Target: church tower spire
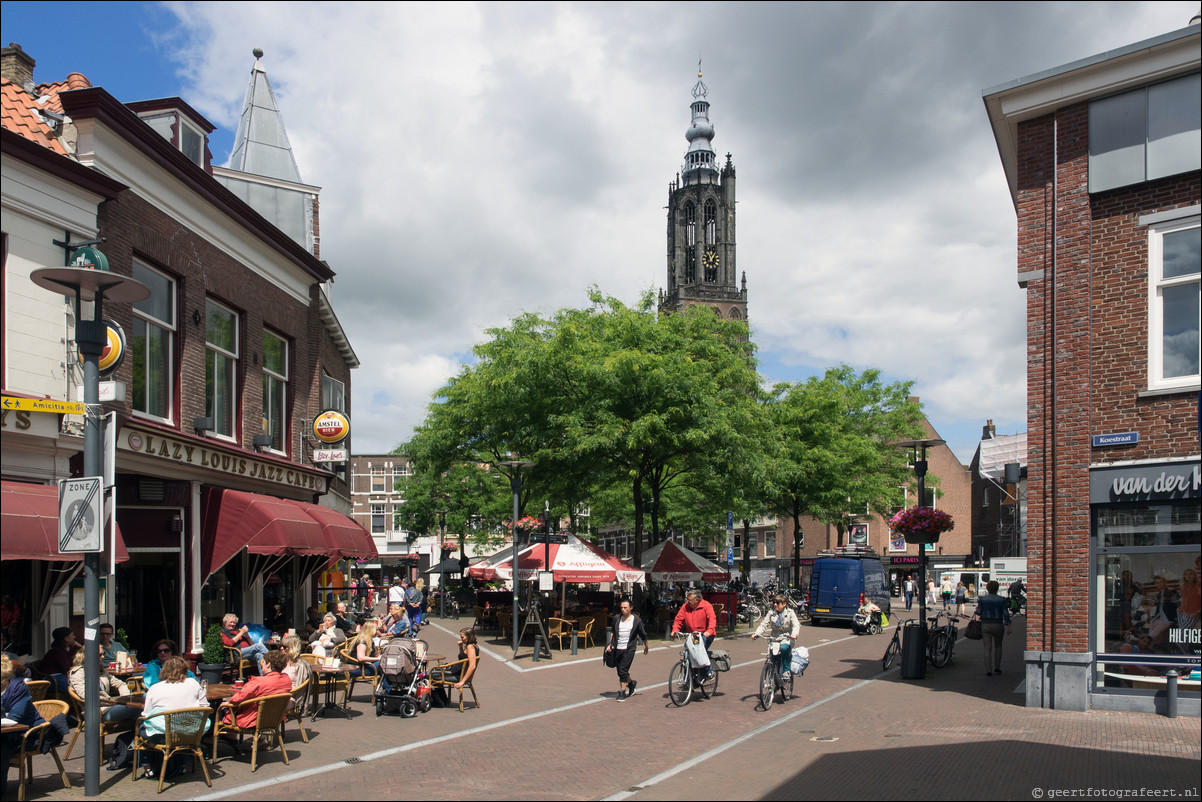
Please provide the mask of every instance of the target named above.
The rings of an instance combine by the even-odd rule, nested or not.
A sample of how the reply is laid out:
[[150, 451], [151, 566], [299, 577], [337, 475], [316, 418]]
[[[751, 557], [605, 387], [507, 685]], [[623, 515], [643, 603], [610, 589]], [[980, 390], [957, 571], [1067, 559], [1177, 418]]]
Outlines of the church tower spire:
[[667, 240], [667, 289], [661, 293], [660, 311], [678, 311], [687, 306], [700, 304], [709, 306], [726, 319], [747, 320], [746, 281], [739, 286], [737, 278], [735, 226], [735, 169], [728, 152], [725, 164], [719, 169], [712, 143], [716, 132], [709, 118], [708, 87], [704, 84], [699, 60], [697, 81], [692, 90], [691, 121], [685, 135], [688, 144], [684, 163], [676, 181], [669, 184]]

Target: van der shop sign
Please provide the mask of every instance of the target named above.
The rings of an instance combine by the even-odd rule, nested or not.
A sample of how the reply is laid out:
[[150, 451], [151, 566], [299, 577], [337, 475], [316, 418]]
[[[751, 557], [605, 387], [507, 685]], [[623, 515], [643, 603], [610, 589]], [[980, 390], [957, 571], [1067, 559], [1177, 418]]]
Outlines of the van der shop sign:
[[123, 450], [168, 460], [180, 464], [245, 478], [322, 493], [326, 492], [326, 481], [324, 477], [303, 470], [226, 451], [207, 447], [126, 427], [119, 436], [119, 447]]
[[1202, 468], [1197, 461], [1178, 463], [1163, 463], [1152, 465], [1133, 465], [1093, 469], [1090, 474], [1090, 501], [1095, 504], [1119, 502], [1180, 500], [1202, 498]]

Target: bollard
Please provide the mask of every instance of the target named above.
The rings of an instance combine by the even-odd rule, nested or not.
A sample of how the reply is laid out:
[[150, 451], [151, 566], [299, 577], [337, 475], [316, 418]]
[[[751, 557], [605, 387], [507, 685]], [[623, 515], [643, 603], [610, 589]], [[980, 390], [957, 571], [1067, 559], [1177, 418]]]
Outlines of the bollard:
[[1178, 715], [1178, 681], [1179, 673], [1174, 669], [1170, 669], [1165, 675], [1167, 682], [1166, 717], [1175, 719]]
[[665, 624], [664, 635], [664, 640], [670, 640], [671, 632], [671, 624]]
[[541, 633], [535, 635], [534, 651], [532, 662], [536, 663], [540, 661], [540, 657], [542, 652], [542, 646]]
[[578, 632], [574, 629], [571, 634], [571, 655], [575, 657], [578, 653]]

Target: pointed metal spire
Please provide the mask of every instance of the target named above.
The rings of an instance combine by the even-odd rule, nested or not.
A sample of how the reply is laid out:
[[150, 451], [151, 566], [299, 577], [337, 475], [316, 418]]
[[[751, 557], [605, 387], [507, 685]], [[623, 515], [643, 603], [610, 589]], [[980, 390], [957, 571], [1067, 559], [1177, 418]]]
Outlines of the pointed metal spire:
[[302, 183], [275, 97], [262, 62], [263, 51], [256, 47], [253, 51], [255, 59], [230, 159], [225, 166], [234, 170], [297, 183]]
[[693, 101], [691, 105], [692, 118], [690, 126], [685, 135], [689, 143], [682, 171], [683, 185], [690, 185], [700, 183], [717, 183], [718, 173], [715, 154], [712, 148], [711, 141], [715, 134], [714, 128], [708, 117], [709, 103], [707, 99], [708, 89], [702, 80], [701, 58], [699, 53], [698, 72], [698, 79], [692, 90]]

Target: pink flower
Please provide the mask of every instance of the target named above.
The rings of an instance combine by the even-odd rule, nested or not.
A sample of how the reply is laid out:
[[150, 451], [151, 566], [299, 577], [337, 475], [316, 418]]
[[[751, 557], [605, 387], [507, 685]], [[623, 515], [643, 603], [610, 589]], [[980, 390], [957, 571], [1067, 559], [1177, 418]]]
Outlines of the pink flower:
[[907, 535], [932, 536], [953, 529], [954, 523], [951, 515], [941, 510], [931, 507], [916, 507], [901, 510], [890, 519], [890, 526], [893, 531]]

